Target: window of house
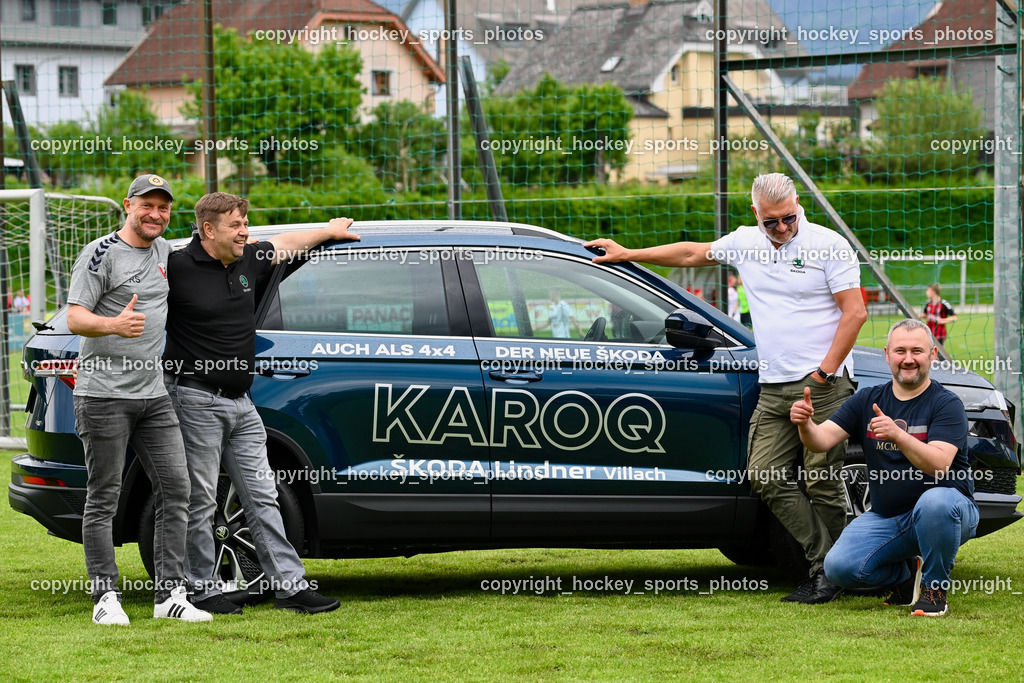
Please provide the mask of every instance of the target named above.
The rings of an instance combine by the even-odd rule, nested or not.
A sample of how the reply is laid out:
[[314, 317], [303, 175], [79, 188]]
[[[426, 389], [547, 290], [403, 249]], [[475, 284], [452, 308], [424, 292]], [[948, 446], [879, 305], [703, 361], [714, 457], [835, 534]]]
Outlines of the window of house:
[[52, 24], [56, 26], [64, 26], [77, 27], [81, 25], [81, 5], [80, 0], [51, 0], [51, 8]]
[[712, 5], [707, 2], [701, 2], [698, 6], [695, 11], [697, 22], [701, 24], [710, 24], [714, 22], [714, 18]]
[[612, 56], [607, 59], [602, 65], [600, 71], [603, 72], [612, 72], [621, 61], [622, 57], [621, 56]]
[[60, 66], [58, 72], [59, 81], [58, 86], [59, 95], [63, 97], [79, 97], [79, 74], [78, 67], [70, 66]]
[[18, 92], [22, 95], [36, 95], [36, 74], [34, 65], [15, 64], [15, 79]]
[[117, 6], [116, 2], [104, 2], [102, 6], [102, 24], [105, 26], [117, 26]]
[[37, 19], [36, 4], [35, 0], [22, 0], [21, 5], [21, 17], [23, 22], [35, 22]]
[[670, 83], [673, 85], [679, 85], [679, 68], [678, 64], [674, 64], [671, 68], [670, 73]]
[[391, 72], [387, 71], [372, 71], [372, 95], [391, 95], [391, 81], [390, 83]]
[[147, 26], [160, 18], [163, 12], [163, 5], [159, 4], [145, 4], [141, 6], [142, 14], [142, 22], [144, 26]]

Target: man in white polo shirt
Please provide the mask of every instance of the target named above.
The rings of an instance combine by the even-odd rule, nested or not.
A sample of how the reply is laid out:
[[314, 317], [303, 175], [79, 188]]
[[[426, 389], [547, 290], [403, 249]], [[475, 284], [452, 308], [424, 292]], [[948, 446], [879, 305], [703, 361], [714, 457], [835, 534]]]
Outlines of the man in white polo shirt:
[[[824, 454], [805, 450], [788, 416], [792, 403], [802, 399], [804, 386], [811, 388], [816, 424], [825, 420], [855, 391], [851, 350], [867, 317], [860, 291], [859, 267], [854, 250], [840, 234], [806, 220], [792, 180], [782, 173], [758, 175], [752, 186], [752, 208], [758, 225], [741, 227], [713, 243], [682, 242], [631, 251], [608, 239], [593, 240], [585, 246], [603, 248], [605, 253], [592, 259], [596, 262], [637, 261], [669, 267], [692, 267], [724, 264], [736, 268], [746, 288], [760, 363], [760, 397], [750, 422], [748, 449], [748, 472], [751, 486], [803, 548], [810, 565], [810, 577], [782, 601], [816, 604], [832, 601], [842, 591], [825, 577], [822, 562], [845, 525], [845, 499], [841, 475], [846, 445], [840, 444]], [[806, 494], [793, 483], [793, 473], [803, 469]]]

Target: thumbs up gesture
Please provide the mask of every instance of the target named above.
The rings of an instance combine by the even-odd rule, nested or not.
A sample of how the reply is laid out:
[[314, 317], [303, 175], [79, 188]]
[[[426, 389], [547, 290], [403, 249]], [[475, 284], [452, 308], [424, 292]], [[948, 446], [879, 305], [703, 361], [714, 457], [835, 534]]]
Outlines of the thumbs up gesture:
[[145, 324], [145, 314], [133, 310], [138, 300], [138, 296], [134, 294], [131, 300], [117, 317], [112, 320], [112, 329], [113, 333], [123, 337], [132, 338], [140, 337], [143, 332]]
[[894, 421], [883, 413], [876, 403], [871, 406], [875, 416], [871, 420], [868, 426], [870, 431], [873, 432], [876, 439], [896, 442], [897, 437], [902, 430], [896, 425]]
[[805, 387], [803, 400], [794, 403], [791, 408], [791, 422], [798, 425], [806, 424], [814, 414], [811, 398], [811, 391], [809, 387]]

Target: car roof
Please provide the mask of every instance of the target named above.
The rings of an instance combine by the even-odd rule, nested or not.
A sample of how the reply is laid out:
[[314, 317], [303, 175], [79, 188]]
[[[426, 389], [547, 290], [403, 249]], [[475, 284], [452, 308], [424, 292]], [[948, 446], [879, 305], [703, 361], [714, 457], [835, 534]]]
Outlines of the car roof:
[[[388, 221], [355, 221], [351, 227], [352, 232], [362, 235], [401, 235], [443, 233], [465, 235], [521, 236], [538, 237], [579, 244], [583, 244], [583, 240], [542, 227], [526, 224], [510, 222], [462, 220], [390, 220]], [[325, 222], [311, 222], [261, 226], [249, 225], [249, 231], [252, 236], [265, 237], [285, 232], [315, 229], [326, 227]], [[171, 241], [176, 246], [187, 242], [189, 237]]]

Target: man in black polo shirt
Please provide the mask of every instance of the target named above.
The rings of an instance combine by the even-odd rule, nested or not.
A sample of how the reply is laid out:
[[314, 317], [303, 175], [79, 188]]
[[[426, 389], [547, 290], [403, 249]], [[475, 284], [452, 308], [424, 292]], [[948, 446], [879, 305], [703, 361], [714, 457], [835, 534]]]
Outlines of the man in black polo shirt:
[[281, 234], [265, 242], [248, 243], [247, 199], [220, 192], [203, 196], [195, 206], [198, 232], [186, 248], [171, 253], [168, 261], [169, 305], [164, 356], [165, 384], [181, 424], [191, 484], [186, 545], [186, 571], [193, 588], [193, 604], [212, 613], [237, 614], [242, 609], [224, 597], [216, 583], [213, 526], [219, 469], [222, 465], [238, 492], [260, 563], [275, 594], [277, 608], [316, 614], [338, 608], [339, 600], [323, 597], [310, 588], [298, 553], [287, 540], [268, 459], [265, 428], [247, 392], [252, 383], [255, 364], [255, 291], [258, 278], [268, 275], [273, 265], [328, 240], [360, 239], [347, 230], [353, 220], [345, 218], [333, 219], [326, 228]]

